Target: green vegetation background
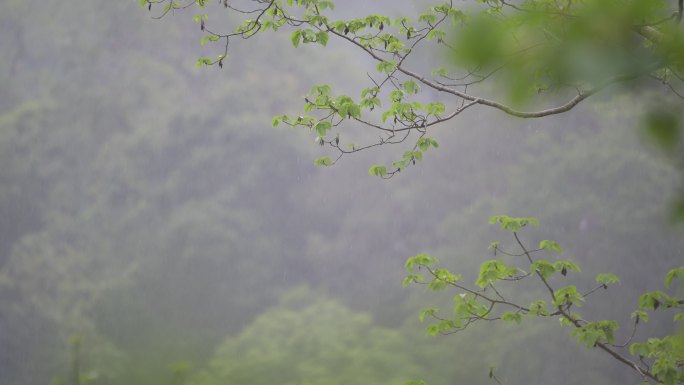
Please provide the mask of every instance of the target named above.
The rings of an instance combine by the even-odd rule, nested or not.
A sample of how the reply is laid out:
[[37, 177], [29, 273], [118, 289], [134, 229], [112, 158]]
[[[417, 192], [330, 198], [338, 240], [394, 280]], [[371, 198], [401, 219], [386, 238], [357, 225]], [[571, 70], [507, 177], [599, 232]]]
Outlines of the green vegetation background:
[[[484, 325], [450, 337], [428, 338], [416, 320], [419, 308], [431, 305], [451, 306], [448, 298], [401, 287], [404, 258], [424, 250], [440, 257], [449, 268], [468, 276], [487, 255], [486, 245], [502, 236], [486, 220], [499, 213], [540, 217], [542, 229], [528, 234], [531, 240], [556, 239], [585, 271], [617, 273], [622, 279], [620, 290], [602, 293], [585, 313], [626, 321], [640, 292], [660, 288], [665, 271], [681, 264], [684, 238], [667, 224], [667, 203], [677, 188], [677, 171], [641, 140], [635, 122], [636, 99], [608, 94], [568, 115], [537, 121], [512, 120], [499, 114], [470, 113], [463, 119], [434, 131], [442, 146], [418, 167], [385, 183], [367, 175], [368, 165], [385, 154], [361, 155], [326, 171], [315, 168], [311, 160], [323, 155], [308, 133], [270, 128], [270, 116], [301, 109], [300, 99], [313, 81], [347, 87], [364, 81], [365, 65], [339, 46], [325, 58], [314, 48], [291, 49], [287, 36], [236, 46], [224, 68], [198, 70], [192, 65], [203, 49], [188, 17], [152, 21], [133, 1], [65, 3], [57, 1], [5, 0], [0, 7], [0, 384], [39, 384], [68, 382], [70, 362], [69, 336], [81, 335], [83, 383], [99, 384], [361, 384], [400, 384], [411, 378], [424, 378], [429, 384], [486, 383], [490, 364], [507, 384], [544, 382], [621, 384], [638, 381], [598, 352], [586, 351], [555, 324], [530, 323], [520, 328]], [[645, 331], [663, 335], [671, 331], [656, 319]]]

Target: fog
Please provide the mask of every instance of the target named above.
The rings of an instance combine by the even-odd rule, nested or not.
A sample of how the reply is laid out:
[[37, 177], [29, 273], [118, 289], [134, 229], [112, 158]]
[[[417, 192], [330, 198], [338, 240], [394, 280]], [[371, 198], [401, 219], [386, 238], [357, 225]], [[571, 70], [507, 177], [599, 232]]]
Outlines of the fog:
[[[566, 114], [535, 120], [516, 119], [487, 109], [474, 109], [430, 131], [441, 146], [427, 152], [423, 161], [387, 180], [367, 175], [370, 165], [397, 159], [411, 144], [346, 156], [332, 168], [316, 167], [313, 159], [334, 154], [314, 142], [314, 132], [270, 125], [273, 114], [300, 114], [304, 96], [313, 84], [329, 83], [336, 91], [357, 94], [366, 84], [375, 65], [351, 48], [331, 41], [329, 47], [292, 47], [286, 32], [233, 43], [223, 67], [195, 68], [196, 57], [216, 54], [215, 47], [200, 45], [200, 32], [189, 11], [157, 20], [135, 1], [75, 2], [5, 0], [0, 8], [0, 384], [72, 384], [76, 366], [82, 384], [400, 384], [419, 377], [431, 385], [493, 383], [487, 376], [492, 365], [504, 383], [622, 384], [640, 382], [639, 377], [601, 351], [585, 349], [554, 319], [531, 320], [522, 324], [482, 323], [450, 336], [427, 336], [417, 317], [423, 307], [436, 306], [451, 311], [454, 292], [433, 293], [420, 286], [402, 287], [405, 259], [422, 252], [430, 253], [469, 283], [474, 282], [481, 262], [492, 257], [491, 241], [514, 246], [512, 237], [487, 221], [497, 214], [538, 217], [542, 226], [523, 230], [524, 239], [532, 245], [549, 238], [564, 247], [564, 257], [580, 265], [583, 273], [568, 276], [577, 287], [592, 288], [595, 274], [608, 271], [619, 275], [622, 284], [594, 294], [580, 310], [588, 318], [620, 320], [619, 342], [630, 336], [629, 318], [642, 291], [662, 289], [665, 272], [681, 264], [684, 245], [681, 229], [668, 222], [669, 204], [681, 188], [679, 170], [641, 135], [634, 95], [617, 90], [600, 95]], [[670, 313], [639, 328], [636, 339], [673, 332]], [[428, 52], [413, 64], [428, 73], [444, 57]], [[336, 13], [346, 15], [368, 12], [350, 2], [339, 2]], [[519, 287], [524, 299], [540, 292], [538, 284]], [[392, 9], [392, 13], [412, 12], [416, 4]], [[348, 130], [364, 135], [363, 128], [351, 125]]]

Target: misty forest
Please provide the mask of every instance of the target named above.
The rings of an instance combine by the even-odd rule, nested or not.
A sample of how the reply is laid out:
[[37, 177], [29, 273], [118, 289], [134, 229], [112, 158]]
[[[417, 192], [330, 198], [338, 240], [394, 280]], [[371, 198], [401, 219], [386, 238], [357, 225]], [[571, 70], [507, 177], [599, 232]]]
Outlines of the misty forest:
[[107, 1], [3, 0], [0, 7], [0, 385], [233, 385], [684, 384], [684, 9], [683, 0], [457, 0], [444, 2], [424, 0], [131, 0]]

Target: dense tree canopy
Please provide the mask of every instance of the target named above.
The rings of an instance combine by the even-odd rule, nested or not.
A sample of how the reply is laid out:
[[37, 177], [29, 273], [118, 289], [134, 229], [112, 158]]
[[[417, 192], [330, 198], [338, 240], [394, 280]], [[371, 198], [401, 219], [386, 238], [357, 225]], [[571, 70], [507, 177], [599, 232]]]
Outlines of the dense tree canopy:
[[408, 349], [401, 331], [375, 327], [367, 315], [357, 314], [341, 305], [322, 296], [313, 295], [308, 289], [300, 288], [285, 294], [278, 306], [263, 313], [238, 335], [226, 339], [218, 348], [207, 369], [188, 382], [194, 385], [207, 385], [233, 383], [271, 384], [275, 382], [286, 384], [361, 384], [370, 382], [380, 384], [396, 384], [418, 375], [415, 355], [419, 352]]

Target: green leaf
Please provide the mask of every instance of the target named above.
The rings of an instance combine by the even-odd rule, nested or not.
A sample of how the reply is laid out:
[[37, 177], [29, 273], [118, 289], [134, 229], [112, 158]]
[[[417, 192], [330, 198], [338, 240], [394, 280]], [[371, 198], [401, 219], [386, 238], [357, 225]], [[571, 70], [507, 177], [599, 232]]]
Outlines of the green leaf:
[[574, 326], [573, 321], [572, 323], [571, 319], [576, 320], [580, 320], [582, 319], [580, 315], [575, 313], [569, 313], [570, 319], [569, 319], [564, 316], [559, 319], [561, 325], [564, 326]]
[[661, 291], [651, 291], [653, 292], [648, 292], [641, 295], [638, 301], [639, 309], [644, 310], [656, 310], [664, 303], [671, 299], [666, 294]]
[[531, 270], [535, 271], [541, 275], [544, 279], [548, 279], [552, 274], [556, 272], [555, 266], [551, 263], [542, 259], [534, 261], [531, 265]]
[[200, 67], [203, 65], [210, 65], [213, 63], [211, 59], [212, 58], [201, 57], [203, 58], [199, 58], [196, 63], [196, 67]]
[[440, 146], [439, 145], [435, 139], [427, 137], [421, 137], [416, 143], [416, 144], [420, 150], [421, 151], [425, 152], [426, 151], [431, 147], [437, 148]]
[[333, 161], [328, 157], [322, 157], [315, 160], [314, 163], [317, 166], [329, 166], [333, 165]]
[[463, 11], [452, 8], [450, 8], [448, 12], [448, 14], [451, 18], [453, 24], [457, 24], [465, 20], [466, 16], [464, 12]]
[[332, 125], [330, 121], [324, 120], [322, 120], [316, 124], [315, 129], [319, 135], [319, 136], [324, 137], [329, 129], [331, 129]]
[[499, 216], [492, 217], [489, 222], [490, 224], [499, 223], [501, 229], [513, 232], [517, 232], [518, 231], [529, 224], [535, 227], [539, 227], [539, 222], [536, 218], [526, 217], [515, 218], [504, 215], [497, 215]]
[[438, 262], [437, 258], [425, 253], [421, 253], [407, 259], [405, 263], [405, 267], [408, 273], [412, 273], [418, 268], [423, 266], [427, 267], [432, 265]]
[[640, 321], [647, 322], [648, 322], [649, 318], [649, 316], [647, 312], [641, 310], [637, 310], [631, 313], [631, 318], [637, 320], [634, 322], [639, 323]]
[[412, 276], [407, 276], [403, 279], [402, 283], [402, 287], [408, 287], [413, 281]]
[[488, 307], [477, 301], [473, 295], [464, 293], [455, 296], [454, 299], [455, 305], [453, 310], [456, 315], [462, 319], [468, 319], [473, 316], [485, 316], [489, 311]]
[[579, 293], [574, 285], [570, 285], [559, 289], [554, 292], [555, 299], [553, 302], [554, 305], [559, 307], [564, 306], [570, 304], [577, 306], [581, 306], [583, 299], [582, 295]]
[[424, 321], [427, 316], [434, 316], [439, 310], [436, 308], [424, 308], [426, 309], [422, 309], [419, 315], [419, 320], [420, 322], [424, 322]]
[[404, 82], [402, 86], [406, 92], [406, 93], [410, 94], [414, 94], [418, 92], [420, 88], [416, 82], [412, 80], [407, 80], [409, 81]]
[[573, 335], [577, 337], [579, 342], [583, 344], [588, 348], [593, 348], [598, 342], [607, 343], [615, 343], [614, 333], [618, 330], [618, 324], [616, 321], [608, 320], [601, 320], [603, 321], [590, 322], [573, 330]]
[[292, 32], [290, 40], [294, 47], [297, 48], [299, 45], [302, 38], [302, 31], [300, 30], [296, 30]]
[[448, 71], [445, 69], [440, 67], [440, 68], [433, 70], [432, 73], [433, 77], [435, 75], [447, 76], [448, 75]]
[[316, 34], [316, 41], [323, 46], [326, 46], [329, 39], [329, 37], [328, 33], [324, 31], [321, 31]]
[[423, 282], [424, 280], [422, 275], [418, 274], [409, 274], [408, 276], [404, 278], [402, 286], [405, 287], [409, 286], [411, 283], [418, 282]]
[[430, 40], [437, 39], [438, 42], [442, 42], [446, 35], [446, 31], [438, 29], [434, 29], [427, 33], [427, 39]]
[[439, 332], [439, 325], [437, 324], [432, 324], [427, 327], [426, 332], [429, 336], [436, 336]]
[[[201, 22], [202, 20], [206, 20], [208, 19], [208, 15], [206, 14], [198, 14], [193, 17], [193, 21], [196, 22]], [[148, 0], [142, 0], [142, 3], [147, 3]]]
[[545, 301], [541, 300], [537, 300], [537, 301], [532, 302], [529, 307], [530, 310], [528, 314], [534, 316], [548, 316], [549, 314], [548, 310], [547, 310]]
[[522, 320], [522, 318], [521, 314], [512, 312], [506, 312], [502, 314], [501, 319], [504, 321], [513, 321], [518, 324], [521, 324]]
[[577, 337], [578, 341], [583, 344], [588, 348], [593, 348], [600, 339], [600, 333], [595, 330], [587, 330], [582, 328], [578, 328], [573, 331], [573, 335]]
[[376, 106], [379, 107], [381, 106], [381, 102], [379, 98], [375, 97], [370, 97], [372, 98], [366, 98], [362, 99], [361, 103], [361, 107], [363, 107], [371, 109], [371, 110], [375, 108]]
[[439, 268], [434, 271], [434, 277], [439, 280], [443, 281], [446, 283], [453, 283], [461, 279], [461, 275], [455, 275], [448, 270], [443, 268]]
[[676, 268], [669, 271], [666, 275], [665, 281], [665, 285], [666, 287], [670, 287], [672, 283], [675, 279], [680, 279], [684, 278], [684, 266], [681, 267], [677, 268]]
[[425, 13], [427, 14], [423, 14], [419, 15], [418, 21], [421, 22], [425, 22], [425, 23], [433, 25], [436, 21], [437, 20], [437, 16], [433, 14]]
[[652, 351], [653, 351], [652, 347], [649, 343], [645, 342], [641, 342], [639, 343], [634, 343], [630, 346], [629, 350], [630, 354], [634, 355], [638, 355], [644, 357], [649, 357], [652, 355]]
[[549, 240], [542, 240], [539, 244], [539, 248], [549, 252], [555, 251], [555, 252], [560, 254], [562, 251], [560, 247], [556, 242]]
[[335, 4], [331, 1], [326, 0], [322, 0], [318, 2], [318, 6], [320, 10], [324, 10], [328, 8], [331, 10], [334, 10]]
[[378, 63], [376, 67], [377, 71], [380, 72], [385, 72], [383, 73], [389, 74], [393, 72], [396, 68], [396, 62], [392, 61], [383, 61], [379, 63]]
[[384, 177], [387, 175], [387, 171], [385, 166], [374, 165], [370, 168], [369, 173], [369, 175], [373, 175], [377, 176]]
[[610, 284], [615, 284], [620, 283], [620, 279], [614, 274], [610, 273], [601, 273], [596, 276], [595, 280], [597, 283]]
[[220, 36], [214, 35], [206, 35], [202, 37], [200, 43], [201, 45], [205, 45], [207, 41], [216, 41], [220, 39]]
[[567, 272], [570, 271], [581, 272], [580, 268], [575, 264], [571, 262], [561, 260], [554, 263], [553, 266], [555, 270], [555, 271], [560, 272], [563, 276], [567, 275]]
[[508, 266], [501, 260], [490, 260], [484, 262], [481, 266], [479, 275], [475, 283], [480, 287], [483, 288], [500, 280], [506, 278], [513, 277], [518, 270], [514, 267]]
[[437, 102], [431, 102], [426, 104], [425, 109], [428, 114], [433, 115], [440, 115], [444, 113], [445, 111], [445, 107], [443, 103]]

